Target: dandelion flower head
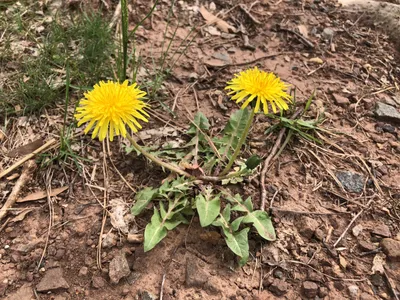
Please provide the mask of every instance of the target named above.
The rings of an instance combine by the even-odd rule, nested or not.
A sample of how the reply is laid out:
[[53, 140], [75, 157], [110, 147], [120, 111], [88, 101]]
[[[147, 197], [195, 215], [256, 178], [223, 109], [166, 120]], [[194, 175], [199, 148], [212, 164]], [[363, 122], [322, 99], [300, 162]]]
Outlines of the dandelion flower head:
[[92, 134], [93, 139], [98, 137], [101, 142], [106, 138], [108, 132], [111, 142], [115, 136], [121, 135], [126, 138], [127, 129], [126, 124], [134, 133], [143, 127], [138, 123], [138, 119], [147, 122], [148, 113], [143, 109], [149, 106], [143, 102], [146, 92], [142, 91], [138, 88], [136, 83], [129, 85], [127, 80], [122, 83], [109, 81], [107, 82], [101, 81], [95, 85], [93, 90], [84, 94], [84, 98], [80, 100], [80, 104], [76, 111], [75, 117], [78, 121], [78, 127], [83, 124], [89, 122], [84, 132], [87, 133], [94, 127]]
[[287, 110], [288, 106], [287, 102], [291, 102], [291, 96], [286, 91], [289, 86], [282, 81], [275, 74], [262, 71], [255, 67], [255, 68], [246, 70], [235, 75], [233, 79], [227, 83], [227, 87], [224, 89], [232, 90], [227, 94], [230, 95], [234, 94], [231, 98], [238, 103], [244, 101], [241, 107], [242, 110], [249, 105], [252, 101], [256, 101], [254, 108], [255, 112], [258, 112], [262, 103], [264, 113], [268, 115], [268, 103], [270, 104], [274, 113], [276, 113], [277, 107], [281, 110]]

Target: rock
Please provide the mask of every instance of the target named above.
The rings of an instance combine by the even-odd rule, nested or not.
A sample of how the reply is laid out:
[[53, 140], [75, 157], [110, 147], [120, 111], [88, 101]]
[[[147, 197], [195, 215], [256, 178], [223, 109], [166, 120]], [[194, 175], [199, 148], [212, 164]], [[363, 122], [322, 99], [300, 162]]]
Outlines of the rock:
[[84, 266], [85, 267], [82, 267], [79, 271], [79, 276], [86, 276], [88, 273], [88, 268]]
[[390, 238], [384, 238], [381, 242], [380, 244], [384, 253], [387, 255], [388, 259], [395, 261], [400, 261], [400, 242]]
[[302, 291], [305, 297], [310, 298], [315, 298], [318, 292], [318, 285], [315, 283], [311, 281], [304, 281], [302, 285]]
[[361, 239], [358, 243], [359, 248], [363, 251], [367, 251], [368, 252], [376, 250], [377, 247], [373, 244], [367, 241], [362, 240]]
[[231, 60], [229, 55], [225, 53], [224, 53], [217, 52], [212, 55], [213, 58], [221, 60], [227, 63], [231, 63]]
[[377, 102], [375, 107], [375, 111], [374, 112], [377, 119], [384, 121], [388, 121], [400, 123], [400, 114], [395, 107], [386, 104], [381, 102]]
[[375, 300], [376, 298], [369, 294], [364, 292], [364, 294], [363, 292], [360, 296], [360, 300]]
[[64, 258], [65, 254], [65, 249], [57, 249], [55, 256], [56, 261], [57, 260], [62, 260], [60, 259]]
[[385, 238], [389, 238], [391, 237], [391, 233], [389, 228], [388, 226], [384, 224], [379, 224], [381, 225], [374, 226], [371, 232], [372, 234], [380, 236]]
[[126, 258], [125, 253], [118, 253], [111, 261], [109, 267], [109, 275], [111, 282], [112, 283], [117, 284], [120, 280], [122, 278], [129, 276], [131, 272], [128, 262]]
[[339, 291], [343, 291], [345, 287], [343, 283], [344, 282], [339, 281], [335, 281], [334, 283], [334, 287]]
[[113, 233], [109, 232], [111, 233], [105, 234], [103, 236], [102, 243], [102, 247], [106, 249], [107, 248], [111, 248], [117, 244], [117, 236]]
[[222, 287], [220, 281], [215, 277], [210, 277], [207, 282], [206, 282], [204, 286], [204, 290], [205, 290], [214, 295], [220, 294], [222, 290]]
[[123, 288], [122, 292], [121, 290], [121, 295], [123, 296], [127, 296], [129, 294], [130, 290], [127, 288]]
[[141, 292], [140, 295], [140, 300], [155, 300], [158, 298], [151, 293], [145, 290], [146, 291]]
[[200, 268], [196, 259], [190, 258], [188, 257], [186, 261], [185, 286], [190, 287], [202, 287], [207, 282], [208, 278], [208, 274], [201, 268]]
[[318, 293], [318, 297], [323, 299], [324, 298], [328, 295], [329, 292], [327, 287], [319, 287]]
[[357, 237], [363, 230], [364, 229], [362, 225], [360, 224], [357, 225], [352, 228], [352, 232], [355, 237]]
[[8, 284], [7, 282], [0, 282], [0, 297], [4, 296], [6, 292]]
[[11, 294], [7, 297], [7, 300], [28, 300], [35, 299], [33, 291], [31, 286], [29, 285], [24, 285], [21, 287], [15, 292]]
[[314, 234], [315, 230], [318, 228], [319, 224], [315, 219], [305, 216], [303, 216], [300, 221], [300, 222], [297, 223], [298, 226], [297, 226], [300, 233], [300, 234], [309, 239], [311, 239]]
[[324, 231], [320, 228], [317, 228], [314, 233], [314, 236], [317, 241], [322, 241], [324, 240], [326, 236]]
[[64, 279], [61, 268], [54, 268], [56, 269], [51, 269], [47, 270], [44, 276], [37, 286], [36, 285], [36, 290], [39, 292], [53, 292], [58, 291], [65, 290], [69, 289], [69, 285], [67, 281]]
[[365, 178], [364, 177], [364, 176], [360, 174], [347, 171], [338, 171], [340, 172], [336, 172], [336, 176], [343, 186], [348, 192], [356, 193], [360, 193], [363, 191]]
[[348, 285], [348, 290], [350, 298], [353, 299], [357, 299], [358, 295], [359, 289], [357, 285], [350, 285], [349, 287]]
[[106, 284], [106, 282], [102, 277], [98, 276], [93, 276], [91, 282], [93, 288], [98, 289], [103, 288]]
[[335, 93], [331, 94], [333, 95], [334, 100], [337, 105], [342, 106], [348, 105], [350, 103], [349, 99], [345, 97]]
[[333, 38], [334, 34], [334, 30], [331, 28], [327, 27], [326, 29], [325, 27], [322, 33], [322, 37], [326, 40], [331, 40]]
[[270, 291], [277, 296], [281, 296], [287, 293], [289, 286], [285, 281], [278, 279], [274, 279], [270, 286], [268, 287], [269, 291]]
[[370, 280], [372, 284], [376, 287], [381, 287], [385, 286], [385, 280], [382, 275], [378, 274], [380, 273], [374, 273], [376, 274], [372, 274]]

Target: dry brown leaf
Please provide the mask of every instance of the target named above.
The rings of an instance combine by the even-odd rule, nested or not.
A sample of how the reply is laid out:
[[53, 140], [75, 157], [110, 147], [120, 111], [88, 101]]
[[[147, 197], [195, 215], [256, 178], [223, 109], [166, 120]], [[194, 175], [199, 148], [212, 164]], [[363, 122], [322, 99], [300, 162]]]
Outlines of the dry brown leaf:
[[201, 6], [199, 10], [202, 16], [206, 21], [207, 24], [209, 25], [214, 24], [222, 31], [227, 33], [232, 32], [236, 32], [236, 29], [223, 20], [215, 16], [209, 12], [207, 10], [204, 6]]
[[26, 155], [31, 153], [43, 145], [44, 143], [43, 139], [38, 139], [34, 141], [22, 146], [16, 148], [8, 152], [7, 156], [10, 157], [16, 157]]
[[13, 222], [19, 222], [25, 219], [26, 215], [34, 210], [32, 209], [34, 208], [28, 208], [30, 209], [26, 209], [19, 213], [17, 216], [10, 220], [11, 224]]
[[[30, 194], [23, 198], [19, 199], [15, 202], [20, 203], [31, 201], [39, 200], [47, 197], [47, 192], [45, 191], [40, 191]], [[52, 197], [56, 196], [69, 188], [68, 186], [64, 186], [64, 187], [53, 189], [51, 190], [50, 195]]]

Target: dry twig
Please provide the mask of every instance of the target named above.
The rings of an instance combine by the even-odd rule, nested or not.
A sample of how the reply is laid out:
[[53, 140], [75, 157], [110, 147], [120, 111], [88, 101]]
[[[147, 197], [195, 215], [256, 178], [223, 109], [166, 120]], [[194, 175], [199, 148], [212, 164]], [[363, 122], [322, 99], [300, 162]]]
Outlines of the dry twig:
[[26, 183], [30, 177], [36, 166], [36, 164], [34, 160], [30, 160], [23, 167], [21, 175], [15, 185], [11, 193], [1, 209], [0, 210], [0, 221], [2, 220], [7, 213], [7, 212], [15, 203], [17, 199], [19, 193], [21, 189]]
[[[284, 126], [280, 131], [273, 147], [268, 157], [267, 158], [264, 162], [260, 177], [261, 195], [261, 210], [265, 211], [266, 199], [266, 194], [265, 181], [266, 173], [268, 170], [270, 163], [275, 156], [277, 152], [282, 140], [285, 133], [286, 129]], [[301, 111], [300, 109], [295, 112], [291, 118], [291, 119], [295, 119], [296, 117], [300, 115]]]

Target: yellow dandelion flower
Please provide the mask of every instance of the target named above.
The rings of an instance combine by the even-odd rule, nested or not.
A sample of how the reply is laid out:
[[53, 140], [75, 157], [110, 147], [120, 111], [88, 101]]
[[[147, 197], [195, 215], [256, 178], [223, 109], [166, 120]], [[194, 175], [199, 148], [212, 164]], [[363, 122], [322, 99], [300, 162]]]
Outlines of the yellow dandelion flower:
[[232, 90], [227, 94], [229, 95], [236, 94], [231, 98], [238, 103], [245, 100], [241, 107], [242, 110], [249, 105], [252, 101], [256, 100], [254, 111], [258, 113], [261, 103], [263, 106], [263, 110], [266, 115], [268, 112], [268, 102], [270, 103], [274, 113], [276, 113], [276, 106], [281, 110], [287, 110], [289, 105], [285, 102], [291, 102], [291, 96], [286, 91], [289, 86], [280, 80], [281, 79], [274, 74], [261, 71], [257, 67], [235, 74], [235, 78], [228, 82], [226, 89]]
[[94, 127], [92, 134], [93, 139], [98, 136], [99, 140], [103, 141], [109, 132], [110, 141], [113, 141], [113, 137], [120, 135], [126, 137], [127, 130], [126, 125], [135, 133], [142, 127], [137, 120], [148, 122], [147, 117], [149, 116], [144, 109], [149, 106], [141, 100], [145, 98], [146, 93], [138, 88], [136, 83], [129, 85], [127, 80], [121, 84], [117, 82], [108, 81], [108, 82], [101, 81], [95, 85], [93, 90], [84, 94], [84, 98], [80, 100], [80, 105], [76, 110], [75, 118], [78, 120], [78, 127], [84, 123], [89, 122], [84, 132], [87, 133]]

